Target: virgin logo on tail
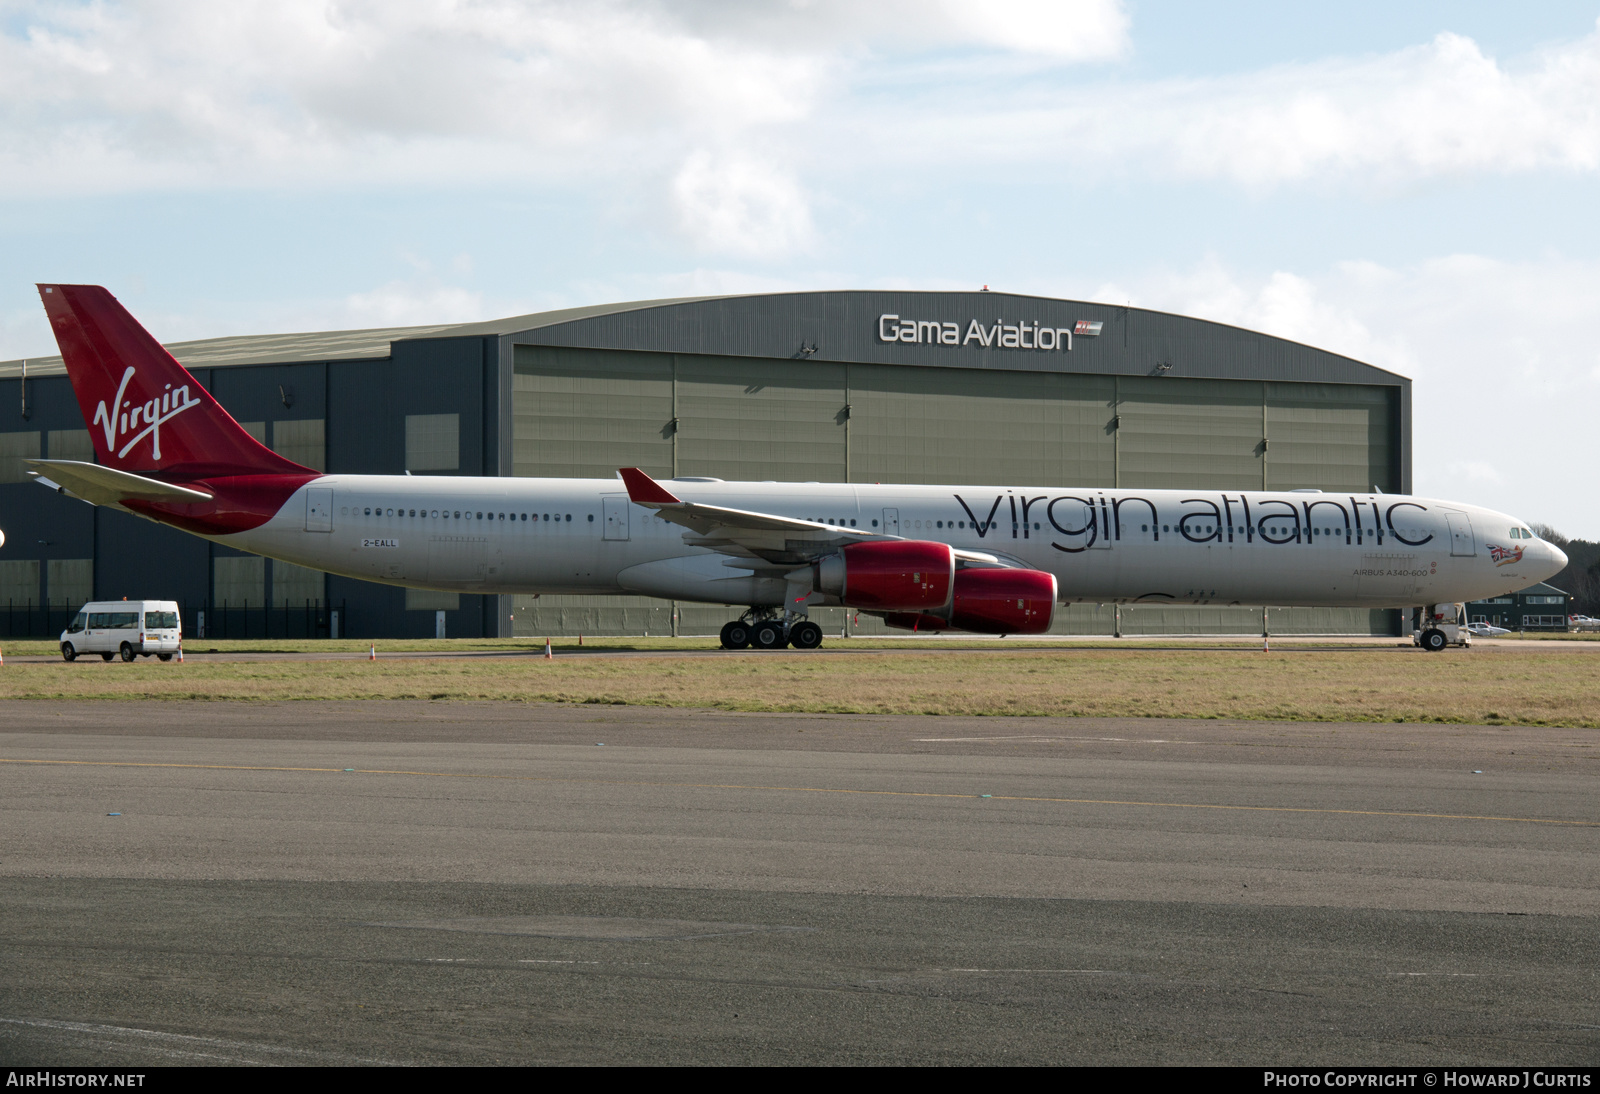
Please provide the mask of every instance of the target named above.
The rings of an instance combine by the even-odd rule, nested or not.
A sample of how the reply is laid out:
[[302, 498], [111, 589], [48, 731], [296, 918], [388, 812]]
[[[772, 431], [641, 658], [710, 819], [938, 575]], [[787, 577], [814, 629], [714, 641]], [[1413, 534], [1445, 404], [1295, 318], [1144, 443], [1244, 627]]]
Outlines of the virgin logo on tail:
[[[148, 436], [152, 439], [152, 459], [161, 460], [160, 426], [189, 408], [201, 405], [201, 400], [192, 397], [187, 384], [168, 385], [162, 395], [137, 405], [122, 398], [137, 370], [129, 365], [124, 373], [116, 395], [109, 410], [104, 399], [99, 402], [92, 424], [103, 427], [107, 452], [114, 451], [118, 459], [125, 458], [137, 443]], [[116, 444], [124, 437], [128, 438], [119, 451]]]

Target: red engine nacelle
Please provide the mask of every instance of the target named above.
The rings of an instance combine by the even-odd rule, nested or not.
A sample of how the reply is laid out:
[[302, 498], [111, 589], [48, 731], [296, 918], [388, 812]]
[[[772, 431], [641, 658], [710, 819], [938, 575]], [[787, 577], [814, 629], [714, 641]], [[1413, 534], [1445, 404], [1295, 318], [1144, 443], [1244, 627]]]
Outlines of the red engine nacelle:
[[947, 619], [926, 613], [904, 612], [883, 613], [882, 617], [887, 626], [914, 631], [943, 631], [952, 629], [952, 623]]
[[816, 563], [815, 587], [850, 606], [869, 610], [914, 611], [943, 608], [949, 604], [955, 576], [954, 552], [948, 544], [925, 541], [890, 541], [852, 544]]
[[885, 614], [885, 621], [889, 626], [917, 630], [943, 630], [952, 628], [978, 633], [1009, 634], [1034, 634], [1046, 632], [1052, 624], [1057, 592], [1056, 578], [1048, 572], [1016, 569], [963, 569], [955, 575], [953, 600], [947, 616], [907, 612]]
[[1046, 632], [1052, 623], [1057, 594], [1057, 583], [1054, 575], [1044, 571], [1013, 569], [964, 569], [956, 577], [953, 602], [950, 614], [951, 623], [958, 628], [979, 633], [1034, 634]]

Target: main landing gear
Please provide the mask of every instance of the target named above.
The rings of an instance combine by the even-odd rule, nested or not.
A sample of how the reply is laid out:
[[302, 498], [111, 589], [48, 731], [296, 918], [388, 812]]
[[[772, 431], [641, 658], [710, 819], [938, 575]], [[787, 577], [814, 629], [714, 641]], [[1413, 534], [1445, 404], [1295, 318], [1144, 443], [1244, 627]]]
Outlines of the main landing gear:
[[721, 630], [721, 644], [724, 649], [745, 649], [753, 646], [758, 649], [781, 649], [791, 645], [797, 649], [816, 649], [822, 644], [823, 634], [820, 626], [804, 618], [789, 622], [775, 615], [765, 614], [758, 618], [756, 612], [748, 612], [738, 620], [727, 623]]

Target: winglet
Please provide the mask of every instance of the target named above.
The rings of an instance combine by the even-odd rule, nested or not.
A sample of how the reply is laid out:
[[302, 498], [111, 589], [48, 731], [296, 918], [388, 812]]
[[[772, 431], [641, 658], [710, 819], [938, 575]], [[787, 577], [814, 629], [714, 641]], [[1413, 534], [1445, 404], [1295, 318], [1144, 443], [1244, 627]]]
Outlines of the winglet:
[[649, 506], [676, 505], [682, 504], [681, 500], [669, 492], [639, 468], [619, 468], [619, 474], [627, 488], [630, 500], [637, 504]]

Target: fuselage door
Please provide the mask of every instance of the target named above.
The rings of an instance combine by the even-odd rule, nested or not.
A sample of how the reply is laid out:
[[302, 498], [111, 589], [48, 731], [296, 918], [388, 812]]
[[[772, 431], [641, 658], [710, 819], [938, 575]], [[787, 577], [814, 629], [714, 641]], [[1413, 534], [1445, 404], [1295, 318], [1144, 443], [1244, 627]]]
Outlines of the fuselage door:
[[884, 508], [882, 517], [884, 533], [891, 535], [900, 535], [898, 508]]
[[1452, 556], [1476, 556], [1475, 538], [1469, 517], [1465, 514], [1446, 511], [1446, 517], [1450, 532]]
[[603, 505], [604, 526], [603, 539], [608, 540], [626, 541], [630, 539], [629, 524], [629, 509], [631, 502], [626, 496], [604, 497], [602, 501]]
[[305, 530], [309, 532], [332, 532], [332, 502], [333, 490], [326, 488], [309, 488], [306, 492], [306, 507]]
[[1109, 508], [1105, 507], [1097, 508], [1091, 503], [1085, 510], [1084, 520], [1085, 526], [1093, 529], [1092, 541], [1088, 546], [1095, 549], [1110, 549], [1112, 545], [1111, 529], [1109, 525]]

